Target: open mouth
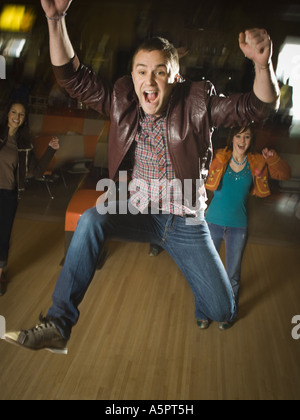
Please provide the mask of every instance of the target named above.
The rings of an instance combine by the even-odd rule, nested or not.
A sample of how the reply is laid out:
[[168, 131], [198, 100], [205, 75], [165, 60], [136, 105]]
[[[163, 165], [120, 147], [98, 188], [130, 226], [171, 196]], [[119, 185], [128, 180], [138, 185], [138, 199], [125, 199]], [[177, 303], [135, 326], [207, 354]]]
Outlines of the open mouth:
[[146, 102], [152, 104], [150, 103], [155, 103], [156, 99], [157, 101], [158, 96], [158, 92], [156, 91], [145, 91], [144, 93], [144, 97]]
[[246, 150], [246, 146], [244, 145], [238, 145], [238, 149], [241, 151], [245, 151]]

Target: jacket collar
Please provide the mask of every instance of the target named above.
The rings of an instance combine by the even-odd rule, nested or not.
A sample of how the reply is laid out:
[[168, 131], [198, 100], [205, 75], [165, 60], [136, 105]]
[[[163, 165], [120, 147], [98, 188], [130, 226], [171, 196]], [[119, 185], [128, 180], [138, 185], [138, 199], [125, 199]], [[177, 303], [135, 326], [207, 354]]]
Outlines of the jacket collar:
[[[264, 170], [266, 163], [264, 157], [259, 154], [248, 153], [247, 156], [250, 166], [251, 170], [253, 174], [258, 175]], [[232, 151], [226, 147], [225, 149], [220, 150], [216, 152], [216, 159], [223, 165], [228, 165], [232, 156]]]

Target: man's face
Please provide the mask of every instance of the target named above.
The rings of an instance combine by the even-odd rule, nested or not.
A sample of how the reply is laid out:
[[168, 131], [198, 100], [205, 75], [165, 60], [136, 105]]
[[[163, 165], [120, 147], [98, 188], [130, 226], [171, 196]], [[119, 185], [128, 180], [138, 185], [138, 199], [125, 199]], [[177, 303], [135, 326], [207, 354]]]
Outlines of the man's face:
[[146, 114], [159, 116], [162, 115], [165, 110], [171, 95], [173, 87], [176, 82], [176, 75], [172, 73], [171, 65], [169, 61], [165, 56], [162, 51], [155, 50], [150, 52], [142, 50], [136, 54], [133, 64], [132, 74], [135, 91], [139, 99], [142, 108]]

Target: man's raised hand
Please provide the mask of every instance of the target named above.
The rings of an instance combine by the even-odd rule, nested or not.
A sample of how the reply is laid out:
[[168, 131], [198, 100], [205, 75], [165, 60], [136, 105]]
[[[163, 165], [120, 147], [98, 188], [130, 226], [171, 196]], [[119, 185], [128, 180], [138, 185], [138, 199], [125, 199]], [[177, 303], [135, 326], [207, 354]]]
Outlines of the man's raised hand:
[[46, 14], [49, 18], [54, 18], [62, 15], [67, 12], [72, 2], [72, 0], [41, 0], [41, 4]]
[[247, 31], [244, 33], [240, 33], [239, 37], [239, 41], [240, 47], [246, 57], [262, 67], [268, 66], [271, 61], [273, 50], [273, 45], [269, 35], [266, 30], [262, 29], [252, 29]]

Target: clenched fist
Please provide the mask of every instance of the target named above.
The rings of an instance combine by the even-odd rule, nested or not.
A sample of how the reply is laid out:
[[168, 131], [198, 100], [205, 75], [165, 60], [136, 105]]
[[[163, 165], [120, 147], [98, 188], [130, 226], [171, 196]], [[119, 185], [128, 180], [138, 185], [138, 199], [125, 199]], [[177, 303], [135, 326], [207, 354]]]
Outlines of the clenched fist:
[[49, 18], [54, 18], [62, 15], [67, 12], [72, 2], [72, 0], [41, 0], [41, 4], [46, 14]]
[[273, 52], [273, 45], [269, 35], [265, 29], [258, 29], [254, 29], [248, 30], [244, 33], [240, 33], [239, 37], [239, 41], [240, 47], [246, 57], [262, 67], [268, 66], [271, 60]]

